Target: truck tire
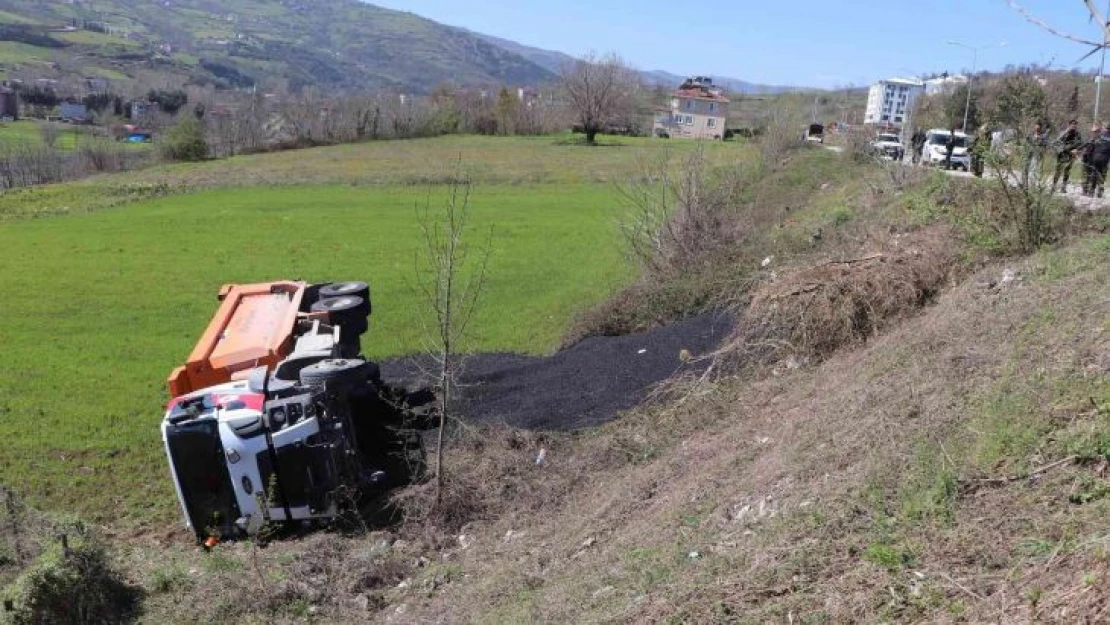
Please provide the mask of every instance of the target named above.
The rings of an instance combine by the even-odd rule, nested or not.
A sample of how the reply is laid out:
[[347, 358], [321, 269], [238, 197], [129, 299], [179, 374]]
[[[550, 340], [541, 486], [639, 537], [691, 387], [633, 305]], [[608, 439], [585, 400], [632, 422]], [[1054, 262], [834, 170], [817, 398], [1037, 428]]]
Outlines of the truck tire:
[[310, 307], [323, 297], [320, 293], [321, 289], [330, 285], [332, 283], [321, 283], [308, 285], [305, 290], [300, 307], [300, 312], [308, 312], [312, 309]]
[[354, 336], [362, 335], [368, 328], [367, 320], [368, 310], [365, 300], [356, 296], [340, 296], [342, 297], [326, 298], [320, 300], [311, 306], [311, 312], [327, 312], [329, 320], [332, 324], [340, 326], [345, 335]]
[[327, 386], [349, 389], [356, 388], [366, 383], [377, 369], [377, 365], [360, 359], [327, 359], [303, 368], [299, 374], [300, 383], [305, 386]]
[[349, 281], [345, 282], [337, 282], [321, 287], [319, 291], [319, 299], [349, 296], [361, 297], [364, 300], [366, 309], [366, 316], [371, 313], [372, 307], [369, 287], [366, 282], [354, 281]]

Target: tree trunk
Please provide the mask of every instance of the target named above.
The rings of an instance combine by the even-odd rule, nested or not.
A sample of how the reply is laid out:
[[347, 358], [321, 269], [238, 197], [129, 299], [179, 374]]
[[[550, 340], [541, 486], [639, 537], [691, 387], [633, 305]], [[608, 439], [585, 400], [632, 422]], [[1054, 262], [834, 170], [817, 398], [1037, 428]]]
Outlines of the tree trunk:
[[586, 127], [586, 142], [591, 145], [595, 144], [595, 139], [598, 129], [591, 127]]

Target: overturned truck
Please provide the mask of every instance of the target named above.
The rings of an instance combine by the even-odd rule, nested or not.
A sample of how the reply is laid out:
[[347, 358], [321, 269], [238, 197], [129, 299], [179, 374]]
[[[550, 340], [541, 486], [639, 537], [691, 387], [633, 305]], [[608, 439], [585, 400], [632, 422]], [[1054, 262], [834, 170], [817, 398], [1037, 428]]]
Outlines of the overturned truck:
[[256, 284], [226, 285], [219, 290], [220, 307], [184, 365], [175, 369], [167, 380], [171, 396], [160, 428], [184, 522], [200, 541], [248, 536], [271, 522], [312, 524], [326, 522], [367, 495], [410, 481], [423, 467], [419, 412], [429, 404], [430, 392], [409, 393], [383, 385], [377, 364], [362, 358], [360, 336], [367, 331], [371, 306], [368, 286], [361, 281], [310, 285], [296, 280]]

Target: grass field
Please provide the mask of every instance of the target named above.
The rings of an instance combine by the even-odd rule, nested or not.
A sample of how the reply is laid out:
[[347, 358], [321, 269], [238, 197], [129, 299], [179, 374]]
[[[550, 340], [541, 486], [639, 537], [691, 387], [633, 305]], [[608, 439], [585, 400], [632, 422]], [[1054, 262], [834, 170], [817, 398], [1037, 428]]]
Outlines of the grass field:
[[[58, 150], [71, 151], [80, 145], [82, 141], [104, 140], [93, 133], [99, 129], [89, 126], [76, 126], [71, 124], [51, 122], [44, 122], [26, 119], [22, 119], [14, 122], [0, 123], [0, 148], [15, 144], [27, 144], [38, 145], [43, 144], [42, 127], [48, 124], [54, 126], [57, 130], [57, 136], [54, 146]], [[140, 150], [149, 149], [150, 144], [135, 144], [123, 142], [117, 144], [127, 150]], [[0, 213], [6, 212], [0, 205]]]
[[[41, 127], [45, 122], [40, 122], [29, 120], [21, 120], [14, 122], [0, 124], [0, 147], [17, 143], [32, 144], [41, 144], [43, 140]], [[58, 132], [55, 147], [62, 150], [72, 150], [79, 139], [78, 135], [81, 134], [74, 126], [62, 124], [52, 124], [58, 128]]]
[[[372, 284], [375, 312], [363, 349], [378, 358], [421, 349], [423, 305], [413, 287], [420, 232], [413, 218], [416, 204], [442, 202], [447, 187], [440, 183], [460, 157], [476, 182], [471, 200], [476, 240], [493, 227], [488, 287], [473, 326], [472, 349], [544, 352], [553, 348], [575, 312], [592, 305], [632, 276], [617, 241], [618, 195], [611, 181], [629, 173], [662, 142], [638, 142], [592, 149], [557, 144], [551, 139], [446, 138], [435, 140], [350, 146], [241, 158], [192, 166], [176, 166], [18, 194], [26, 216], [50, 214], [35, 199], [65, 197], [79, 214], [85, 196], [102, 197], [121, 187], [167, 181], [213, 188], [137, 202], [91, 213], [13, 220], [0, 224], [0, 301], [0, 344], [6, 364], [0, 371], [0, 475], [46, 508], [71, 510], [97, 520], [166, 521], [176, 513], [157, 433], [166, 375], [186, 355], [216, 307], [215, 292], [221, 283], [294, 277], [312, 280], [365, 279]], [[716, 146], [713, 152], [722, 160], [747, 155], [741, 146]]]

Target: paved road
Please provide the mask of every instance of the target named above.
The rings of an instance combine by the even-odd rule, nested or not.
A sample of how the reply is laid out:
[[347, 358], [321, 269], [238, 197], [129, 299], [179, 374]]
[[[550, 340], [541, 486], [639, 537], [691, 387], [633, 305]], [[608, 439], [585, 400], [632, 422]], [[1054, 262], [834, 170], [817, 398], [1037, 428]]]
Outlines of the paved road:
[[[1062, 196], [1069, 200], [1077, 209], [1092, 212], [1110, 212], [1110, 194], [1103, 198], [1086, 197], [1082, 195], [1082, 166], [1076, 163], [1073, 168], [1070, 182]], [[948, 170], [938, 169], [954, 177], [971, 178], [971, 173], [961, 170]], [[826, 149], [842, 152], [843, 148], [839, 146], [826, 146]], [[983, 176], [987, 178], [992, 177], [992, 172], [988, 169]], [[1045, 166], [1053, 165], [1050, 158]], [[910, 164], [909, 160], [904, 163]]]
[[[1076, 165], [1073, 169], [1070, 183], [1063, 194], [1058, 194], [1070, 201], [1078, 209], [1093, 212], [1110, 212], [1110, 197], [1096, 198], [1082, 196], [1082, 183], [1074, 180], [1082, 180], [1082, 171], [1080, 166]], [[953, 176], [966, 178], [971, 177], [971, 173], [958, 170], [952, 170], [944, 172]], [[993, 173], [989, 170], [984, 173], [984, 177], [992, 177]]]

